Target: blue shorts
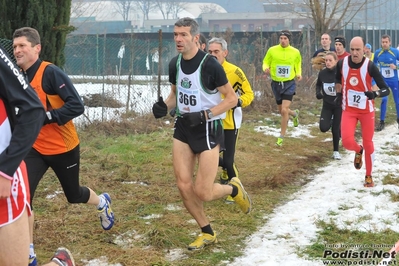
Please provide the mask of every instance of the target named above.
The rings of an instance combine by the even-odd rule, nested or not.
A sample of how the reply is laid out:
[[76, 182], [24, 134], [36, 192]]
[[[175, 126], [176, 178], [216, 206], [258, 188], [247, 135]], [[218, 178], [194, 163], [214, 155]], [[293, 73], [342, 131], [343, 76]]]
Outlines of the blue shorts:
[[277, 105], [281, 105], [283, 100], [287, 100], [292, 101], [293, 97], [294, 94], [295, 96], [296, 89], [296, 85], [295, 80], [291, 80], [282, 82], [273, 81], [272, 80], [271, 85], [274, 96], [276, 100]]

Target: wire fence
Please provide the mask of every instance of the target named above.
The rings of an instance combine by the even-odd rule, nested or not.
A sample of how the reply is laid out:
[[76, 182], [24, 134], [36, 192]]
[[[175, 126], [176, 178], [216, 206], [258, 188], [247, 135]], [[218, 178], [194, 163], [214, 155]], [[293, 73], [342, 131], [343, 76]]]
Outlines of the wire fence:
[[[167, 75], [168, 71], [168, 64], [171, 58], [177, 55], [173, 38], [173, 34], [169, 33], [158, 34], [154, 33], [148, 33], [146, 34], [100, 35], [70, 36], [67, 40], [67, 44], [65, 50], [66, 61], [65, 68], [67, 72], [72, 75], [98, 76], [111, 75], [124, 75], [132, 73], [135, 75]], [[242, 33], [227, 32], [222, 34], [204, 33], [208, 39], [215, 36], [220, 36], [225, 38], [229, 45], [229, 53], [228, 60], [236, 64], [253, 64], [257, 69], [261, 66], [263, 58], [268, 47], [278, 43], [278, 38], [277, 33], [273, 32], [269, 33], [264, 32]], [[303, 37], [301, 32], [295, 32], [293, 46], [297, 47], [301, 50], [306, 44], [303, 43]]]
[[[80, 124], [91, 123], [95, 121], [103, 121], [124, 119], [132, 113], [143, 114], [150, 112], [152, 105], [159, 96], [167, 97], [170, 87], [168, 80], [168, 63], [177, 54], [173, 37], [173, 33], [160, 33], [142, 33], [83, 35], [68, 35], [65, 51], [65, 64], [63, 68], [73, 81], [86, 106], [85, 114], [76, 121]], [[224, 32], [222, 33], [203, 33], [207, 39], [214, 37], [222, 37], [227, 40], [229, 53], [227, 60], [243, 69], [257, 97], [255, 101], [267, 97], [271, 97], [270, 80], [262, 73], [262, 60], [268, 48], [279, 43], [277, 32]], [[303, 79], [298, 85], [298, 89], [304, 91], [312, 90], [316, 74], [311, 68], [310, 60], [314, 52], [319, 46], [318, 41], [320, 37], [315, 36], [313, 31], [305, 28], [300, 31], [294, 32], [291, 41], [291, 45], [299, 49], [302, 55]], [[344, 32], [332, 32], [330, 36], [344, 35], [348, 41], [354, 36], [373, 36], [373, 43], [380, 40], [382, 34], [390, 33], [382, 30], [372, 32], [348, 30]], [[0, 38], [0, 43], [12, 56], [12, 41]], [[396, 31], [390, 34], [398, 36], [398, 32]]]
[[[132, 112], [142, 114], [150, 112], [152, 106], [159, 96], [167, 96], [171, 87], [168, 81], [168, 69], [169, 61], [177, 54], [173, 37], [173, 33], [160, 33], [110, 35], [89, 35], [69, 36], [65, 50], [66, 62], [64, 69], [73, 80], [80, 94], [84, 97], [85, 105], [90, 108], [83, 117], [84, 122], [96, 120], [104, 121], [111, 119], [119, 119], [121, 115]], [[265, 93], [270, 97], [269, 83], [262, 73], [262, 61], [268, 46], [278, 44], [278, 36], [275, 32], [271, 33], [240, 33], [228, 32], [220, 35], [228, 41], [229, 54], [227, 60], [242, 68], [253, 88], [257, 93], [258, 98], [263, 98]], [[300, 31], [294, 34], [294, 46], [303, 47], [302, 41], [303, 37]], [[206, 33], [204, 34], [208, 39], [217, 35]]]
[[[101, 35], [69, 36], [65, 50], [66, 62], [64, 67], [66, 72], [73, 77], [75, 84], [86, 86], [85, 95], [100, 91], [93, 88], [93, 83], [99, 88], [113, 86], [113, 92], [108, 94], [123, 103], [130, 103], [124, 105], [125, 111], [134, 111], [138, 113], [147, 113], [159, 95], [167, 96], [169, 88], [168, 77], [168, 69], [169, 61], [177, 54], [173, 37], [173, 33], [164, 33], [163, 32], [143, 34]], [[243, 69], [254, 90], [258, 92], [259, 97], [263, 96], [264, 92], [268, 87], [266, 78], [262, 74], [262, 61], [268, 47], [278, 43], [278, 35], [274, 32], [255, 32], [247, 33], [228, 32], [219, 34], [203, 33], [209, 39], [214, 36], [223, 37], [228, 41], [229, 54], [227, 60]], [[303, 42], [304, 38], [302, 32], [294, 32], [293, 45], [301, 48], [305, 46]], [[136, 101], [140, 95], [144, 95], [139, 102]], [[105, 93], [110, 91], [105, 88]]]
[[4, 39], [0, 38], [0, 44], [8, 53], [11, 58], [15, 63], [15, 59], [13, 53], [13, 45], [12, 40]]

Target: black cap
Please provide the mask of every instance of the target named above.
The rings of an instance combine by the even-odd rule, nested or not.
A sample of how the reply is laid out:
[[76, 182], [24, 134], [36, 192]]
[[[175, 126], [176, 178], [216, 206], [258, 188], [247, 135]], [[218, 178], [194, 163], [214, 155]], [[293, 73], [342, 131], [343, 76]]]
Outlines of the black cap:
[[335, 37], [334, 41], [337, 42], [343, 43], [342, 44], [345, 49], [346, 43], [346, 42], [345, 38], [340, 36], [341, 37]]
[[291, 32], [287, 30], [283, 30], [279, 32], [279, 37], [281, 36], [285, 36], [290, 40], [291, 40], [291, 36], [292, 36]]

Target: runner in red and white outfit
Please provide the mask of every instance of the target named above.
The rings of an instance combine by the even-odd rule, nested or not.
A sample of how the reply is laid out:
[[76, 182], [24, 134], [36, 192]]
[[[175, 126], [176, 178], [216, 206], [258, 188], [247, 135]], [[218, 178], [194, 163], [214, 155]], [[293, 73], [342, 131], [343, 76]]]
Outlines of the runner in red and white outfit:
[[[364, 49], [365, 45], [364, 40], [360, 37], [354, 37], [350, 43], [350, 55], [339, 61], [337, 65], [336, 80], [337, 101], [342, 101], [342, 110], [341, 131], [342, 143], [345, 148], [356, 152], [355, 156], [354, 165], [356, 169], [361, 169], [363, 148], [365, 152], [366, 173], [364, 187], [373, 187], [372, 170], [374, 155], [374, 146], [373, 142], [374, 128], [374, 117], [375, 113], [374, 104], [374, 98], [379, 97], [383, 97], [389, 95], [389, 89], [378, 69], [368, 58], [364, 57]], [[363, 145], [359, 145], [355, 139], [356, 124], [360, 120]], [[373, 77], [378, 87], [375, 91], [372, 88], [371, 80]]]
[[4, 49], [0, 46], [0, 265], [28, 265], [29, 251], [29, 230], [28, 215], [30, 215], [29, 197], [29, 188], [25, 165], [23, 159], [29, 151], [37, 136], [44, 121], [45, 113], [39, 98], [20, 72], [18, 67], [13, 63]]

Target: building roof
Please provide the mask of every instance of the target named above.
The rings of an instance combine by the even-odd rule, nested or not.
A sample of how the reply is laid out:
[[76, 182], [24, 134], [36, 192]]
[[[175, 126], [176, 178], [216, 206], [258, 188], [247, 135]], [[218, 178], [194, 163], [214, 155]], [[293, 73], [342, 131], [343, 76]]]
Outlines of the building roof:
[[72, 35], [89, 34], [108, 34], [113, 33], [111, 34], [127, 33], [132, 31], [132, 26], [130, 21], [96, 21], [89, 17], [88, 20], [84, 21], [80, 18], [76, 19], [71, 18], [70, 24], [77, 28], [71, 33]]
[[[89, 2], [78, 2], [72, 3], [71, 12], [71, 18], [78, 19], [81, 17], [94, 17], [96, 21], [100, 21], [123, 20], [120, 9], [116, 1], [91, 1]], [[177, 17], [188, 17], [197, 18], [202, 13], [201, 9], [205, 6], [209, 6], [215, 13], [224, 13], [229, 12], [216, 3], [212, 3], [207, 0], [200, 3], [197, 1], [188, 1], [182, 2], [182, 8]], [[128, 19], [134, 25], [143, 25], [143, 13], [135, 5], [130, 7]], [[148, 19], [164, 19], [164, 18], [160, 10], [154, 9], [148, 15]], [[248, 0], [251, 1], [258, 1], [256, 0]], [[169, 19], [172, 19], [171, 14]]]
[[[213, 0], [211, 4], [215, 4], [219, 5], [227, 11], [227, 13], [262, 13], [264, 12], [263, 5], [262, 1], [256, 0], [244, 0], [246, 1], [240, 0]], [[210, 0], [184, 0], [184, 2], [202, 4], [209, 4]]]

